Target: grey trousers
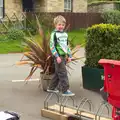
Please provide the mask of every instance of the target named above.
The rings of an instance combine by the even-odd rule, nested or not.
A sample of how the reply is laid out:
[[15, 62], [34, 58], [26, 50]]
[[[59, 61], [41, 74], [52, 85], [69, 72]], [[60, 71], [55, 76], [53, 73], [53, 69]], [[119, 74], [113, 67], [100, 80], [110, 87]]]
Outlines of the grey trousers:
[[56, 88], [61, 92], [66, 92], [69, 88], [69, 83], [67, 74], [66, 65], [66, 58], [62, 56], [60, 56], [62, 61], [59, 65], [57, 62], [55, 57], [54, 59], [55, 69], [55, 73], [52, 79], [50, 84], [49, 89], [54, 90]]

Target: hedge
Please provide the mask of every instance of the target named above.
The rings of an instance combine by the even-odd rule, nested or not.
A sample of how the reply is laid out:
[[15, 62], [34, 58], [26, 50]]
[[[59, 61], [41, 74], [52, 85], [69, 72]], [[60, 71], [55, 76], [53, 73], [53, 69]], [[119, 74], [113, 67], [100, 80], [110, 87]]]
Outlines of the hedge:
[[86, 41], [85, 52], [86, 58], [85, 65], [89, 67], [95, 67], [100, 68], [103, 67], [99, 65], [98, 62], [101, 58], [111, 59], [116, 60], [120, 60], [120, 38], [119, 40], [120, 36], [120, 26], [109, 24], [99, 24], [88, 28], [87, 31], [87, 36]]
[[101, 17], [103, 18], [104, 22], [105, 23], [109, 24], [107, 23], [112, 24], [120, 25], [120, 11], [118, 10], [109, 10], [111, 11], [107, 11], [103, 13], [102, 13]]

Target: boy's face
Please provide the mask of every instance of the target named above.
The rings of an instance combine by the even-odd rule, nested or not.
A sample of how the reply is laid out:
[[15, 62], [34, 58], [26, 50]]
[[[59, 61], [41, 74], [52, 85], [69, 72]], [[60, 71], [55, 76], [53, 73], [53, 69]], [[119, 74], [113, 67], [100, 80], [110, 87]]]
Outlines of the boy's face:
[[65, 27], [65, 23], [60, 22], [55, 25], [56, 29], [56, 30], [61, 31], [63, 31]]

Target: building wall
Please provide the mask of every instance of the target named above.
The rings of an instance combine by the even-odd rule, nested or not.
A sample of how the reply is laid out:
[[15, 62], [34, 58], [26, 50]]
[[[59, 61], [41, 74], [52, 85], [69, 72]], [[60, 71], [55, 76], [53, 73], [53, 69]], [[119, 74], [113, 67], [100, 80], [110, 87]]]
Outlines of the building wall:
[[47, 9], [47, 12], [64, 12], [64, 0], [47, 0], [47, 7], [46, 5]]
[[16, 13], [17, 16], [21, 16], [20, 15], [22, 11], [22, 0], [5, 0], [5, 13], [10, 17], [14, 14], [12, 13]]
[[[34, 7], [36, 12], [64, 12], [64, 0], [35, 0], [35, 4]], [[21, 14], [22, 10], [22, 0], [5, 0], [5, 14], [6, 12], [8, 16], [12, 16], [14, 12], [19, 16]], [[73, 0], [73, 12], [87, 12], [87, 0]]]
[[87, 0], [73, 0], [73, 12], [87, 12]]
[[[64, 12], [64, 0], [36, 0], [35, 7], [35, 11], [40, 12]], [[87, 0], [73, 0], [73, 12], [87, 12]]]
[[47, 3], [46, 5], [46, 0], [36, 0], [35, 3], [34, 8], [36, 12], [42, 12], [46, 11], [46, 7]]

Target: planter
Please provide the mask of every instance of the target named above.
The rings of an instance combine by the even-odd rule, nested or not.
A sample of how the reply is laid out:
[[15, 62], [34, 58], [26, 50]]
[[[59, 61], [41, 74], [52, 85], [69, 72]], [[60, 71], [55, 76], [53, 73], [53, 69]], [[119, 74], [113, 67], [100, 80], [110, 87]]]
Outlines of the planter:
[[47, 89], [53, 76], [53, 74], [46, 74], [41, 72], [40, 75], [42, 88], [44, 91], [47, 91]]
[[82, 72], [83, 84], [83, 88], [87, 89], [96, 90], [97, 90], [103, 87], [104, 79], [103, 80], [104, 73], [104, 69], [92, 68], [84, 66], [82, 68]]

